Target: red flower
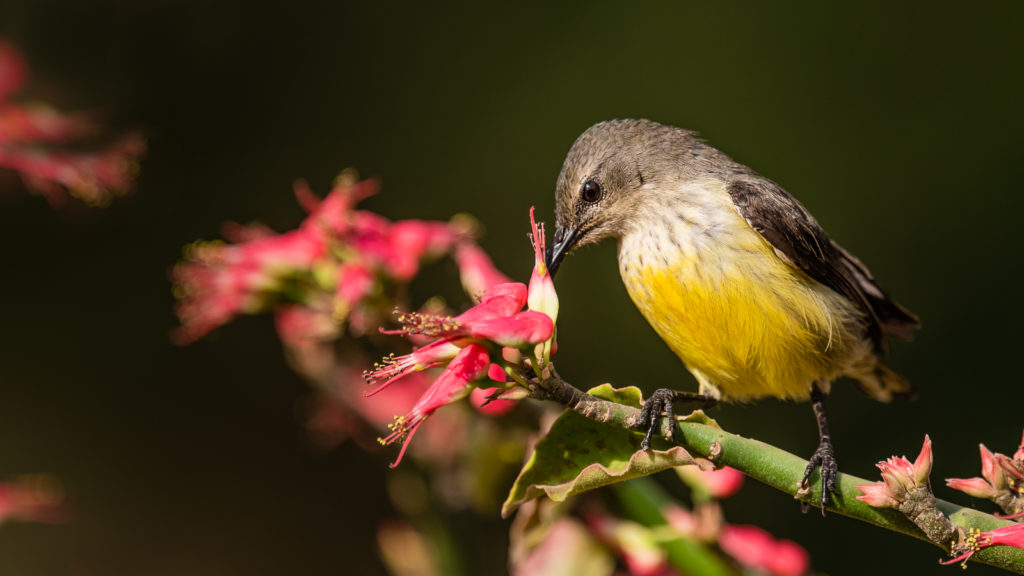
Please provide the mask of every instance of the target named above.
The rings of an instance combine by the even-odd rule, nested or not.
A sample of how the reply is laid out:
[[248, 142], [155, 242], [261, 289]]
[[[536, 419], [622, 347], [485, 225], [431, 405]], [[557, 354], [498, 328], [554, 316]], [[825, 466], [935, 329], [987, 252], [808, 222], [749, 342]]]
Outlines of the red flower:
[[442, 406], [452, 403], [466, 396], [473, 387], [473, 382], [485, 376], [490, 365], [489, 357], [485, 348], [476, 344], [470, 344], [459, 352], [444, 371], [416, 403], [407, 415], [394, 418], [395, 422], [390, 426], [392, 433], [385, 438], [380, 439], [381, 444], [385, 445], [404, 439], [402, 447], [397, 458], [390, 466], [394, 468], [399, 464], [414, 434], [421, 424], [435, 411]]
[[557, 294], [554, 287], [553, 280], [546, 267], [545, 250], [545, 236], [543, 223], [538, 226], [534, 219], [534, 208], [531, 207], [530, 216], [532, 231], [531, 238], [535, 254], [535, 263], [530, 280], [528, 301], [529, 309], [545, 313], [551, 318], [552, 322], [556, 322], [559, 306]]
[[6, 100], [7, 96], [19, 90], [25, 81], [27, 74], [27, 67], [20, 52], [7, 42], [0, 40], [0, 101]]
[[[185, 260], [174, 268], [173, 275], [179, 300], [177, 312], [183, 324], [173, 335], [178, 343], [189, 343], [233, 319], [237, 314], [262, 312], [277, 305], [298, 303], [310, 308], [302, 323], [290, 322], [300, 317], [297, 311], [289, 310], [278, 327], [293, 330], [314, 326], [327, 338], [335, 338], [346, 320], [354, 333], [360, 334], [387, 312], [386, 287], [393, 281], [407, 282], [417, 271], [421, 260], [453, 249], [456, 242], [469, 245], [470, 240], [464, 226], [414, 220], [393, 223], [378, 215], [353, 209], [359, 201], [378, 192], [376, 181], [355, 182], [349, 174], [343, 172], [326, 198], [317, 198], [301, 180], [294, 185], [296, 198], [310, 213], [297, 229], [279, 235], [262, 226], [232, 227], [226, 231], [238, 241], [234, 244], [198, 243], [188, 250]], [[526, 298], [526, 287], [499, 296], [511, 298], [488, 305], [501, 310], [520, 309]], [[335, 324], [334, 331], [322, 329], [327, 320]], [[285, 341], [293, 341], [295, 333], [281, 335]]]
[[808, 553], [800, 545], [788, 540], [777, 540], [765, 531], [755, 526], [743, 525], [725, 525], [722, 529], [718, 541], [720, 547], [742, 564], [753, 569], [764, 571], [775, 576], [798, 576], [807, 572], [809, 565]]
[[907, 458], [894, 456], [877, 464], [883, 479], [882, 483], [855, 486], [864, 494], [857, 499], [875, 507], [896, 507], [905, 500], [912, 491], [918, 487], [928, 485], [928, 479], [932, 466], [932, 452], [930, 438], [926, 435], [921, 451], [913, 464]]
[[510, 282], [510, 279], [497, 269], [488, 255], [478, 245], [471, 243], [461, 243], [456, 247], [455, 259], [459, 268], [461, 280], [464, 290], [475, 301], [479, 301], [480, 295], [496, 285]]
[[736, 469], [726, 466], [719, 469], [703, 470], [695, 465], [677, 467], [675, 471], [688, 484], [696, 490], [706, 493], [710, 497], [719, 499], [726, 498], [734, 494], [742, 487], [744, 480], [744, 475]]
[[[559, 304], [552, 277], [546, 266], [545, 249], [545, 236], [543, 224], [538, 226], [534, 218], [534, 208], [531, 206], [530, 215], [532, 234], [531, 239], [535, 254], [535, 263], [529, 285], [528, 305], [530, 310], [540, 312], [548, 316], [552, 320], [552, 326], [557, 319]], [[551, 336], [544, 341], [543, 345], [538, 345], [536, 352], [542, 366], [550, 361], [550, 356], [554, 349], [554, 331]]]
[[0, 166], [18, 172], [29, 186], [39, 191], [54, 205], [64, 200], [64, 190], [92, 204], [100, 205], [106, 203], [114, 196], [124, 194], [131, 190], [138, 167], [138, 160], [145, 151], [145, 143], [140, 134], [126, 134], [106, 148], [77, 151], [53, 148], [54, 144], [79, 144], [81, 137], [96, 132], [97, 127], [87, 116], [64, 114], [42, 105], [30, 107], [19, 106], [7, 102], [7, 97], [22, 87], [27, 75], [27, 69], [21, 55], [10, 45], [0, 40]]
[[174, 334], [175, 342], [186, 345], [229, 321], [239, 314], [261, 311], [271, 298], [282, 289], [286, 280], [310, 271], [316, 262], [326, 255], [326, 246], [321, 240], [300, 229], [281, 235], [262, 238], [235, 245], [216, 243], [197, 243], [186, 254], [186, 260], [175, 267], [172, 274], [179, 303], [176, 312], [183, 324]]
[[993, 530], [982, 532], [976, 529], [971, 529], [964, 541], [954, 545], [951, 554], [959, 554], [958, 556], [942, 563], [946, 565], [962, 561], [966, 565], [967, 560], [975, 553], [988, 547], [1002, 545], [1024, 548], [1024, 523], [1016, 523]]
[[446, 339], [441, 339], [420, 348], [407, 355], [396, 357], [392, 354], [374, 365], [374, 369], [365, 371], [363, 375], [368, 384], [375, 385], [375, 389], [365, 394], [371, 396], [382, 390], [394, 382], [410, 374], [451, 361], [460, 352], [460, 347]]
[[961, 491], [975, 497], [984, 498], [995, 501], [1008, 514], [1001, 517], [1018, 518], [1024, 515], [1024, 503], [1020, 500], [1024, 490], [1024, 446], [1018, 449], [1012, 457], [990, 451], [981, 443], [979, 447], [982, 463], [982, 477], [966, 478], [968, 479], [952, 478], [946, 480], [947, 486]]
[[60, 506], [63, 496], [55, 480], [44, 476], [30, 476], [14, 482], [0, 482], [0, 524], [9, 520], [19, 520], [33, 522], [59, 522], [64, 518]]
[[995, 455], [982, 444], [978, 444], [982, 462], [982, 477], [977, 477], [965, 479], [955, 478], [946, 479], [947, 486], [964, 492], [972, 496], [989, 499], [993, 498], [1006, 487], [1006, 479], [1003, 471], [996, 461]]

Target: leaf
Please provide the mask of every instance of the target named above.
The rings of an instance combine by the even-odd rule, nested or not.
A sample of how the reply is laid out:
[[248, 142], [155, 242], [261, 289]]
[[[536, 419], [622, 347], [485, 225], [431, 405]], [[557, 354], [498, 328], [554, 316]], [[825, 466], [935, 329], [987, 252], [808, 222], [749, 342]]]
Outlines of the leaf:
[[[637, 477], [649, 475], [672, 467], [695, 464], [704, 468], [713, 467], [707, 460], [695, 458], [684, 449], [657, 437], [652, 442], [653, 449], [646, 453], [639, 449], [643, 434], [594, 421], [567, 409], [553, 424], [547, 435], [538, 442], [533, 453], [520, 473], [502, 509], [502, 517], [507, 517], [524, 502], [545, 495], [558, 503], [570, 496]], [[639, 408], [642, 404], [642, 394], [636, 386], [616, 389], [605, 383], [588, 391], [590, 395], [614, 402]], [[715, 422], [698, 409], [682, 420], [717, 426]]]

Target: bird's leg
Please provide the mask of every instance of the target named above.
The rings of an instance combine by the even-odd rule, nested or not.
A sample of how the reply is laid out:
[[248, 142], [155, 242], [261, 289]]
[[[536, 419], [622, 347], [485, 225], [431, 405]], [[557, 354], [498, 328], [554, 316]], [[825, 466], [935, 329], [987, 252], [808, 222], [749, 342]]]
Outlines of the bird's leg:
[[[685, 402], [695, 404], [699, 407], [709, 407], [717, 404], [718, 400], [712, 396], [696, 393], [679, 391], [663, 388], [657, 390], [648, 398], [644, 401], [640, 415], [632, 428], [642, 431], [647, 430], [640, 447], [645, 451], [650, 449], [650, 443], [660, 418], [663, 412], [670, 423], [674, 422], [674, 402]], [[674, 426], [670, 426], [668, 440], [674, 440]]]
[[838, 494], [837, 484], [838, 466], [830, 436], [824, 406], [824, 394], [816, 382], [812, 387], [811, 396], [813, 410], [816, 418], [820, 439], [819, 446], [810, 459], [801, 482], [801, 489], [809, 488], [811, 474], [815, 469], [820, 467], [821, 489], [821, 510], [824, 517], [832, 494]]

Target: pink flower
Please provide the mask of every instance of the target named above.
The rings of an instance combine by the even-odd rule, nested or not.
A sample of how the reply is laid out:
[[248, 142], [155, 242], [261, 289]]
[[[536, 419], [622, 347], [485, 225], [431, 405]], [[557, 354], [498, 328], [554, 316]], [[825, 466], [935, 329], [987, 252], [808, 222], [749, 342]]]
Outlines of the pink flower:
[[529, 309], [545, 313], [551, 318], [552, 322], [556, 322], [559, 306], [558, 298], [554, 287], [553, 280], [547, 269], [545, 261], [545, 237], [543, 224], [538, 226], [534, 218], [534, 208], [531, 207], [530, 216], [532, 231], [531, 237], [535, 253], [535, 264], [530, 280], [528, 301]]
[[385, 233], [388, 223], [386, 219], [368, 212], [361, 213], [354, 211], [355, 204], [379, 192], [379, 183], [372, 179], [357, 182], [351, 173], [344, 172], [336, 178], [332, 189], [325, 198], [321, 199], [314, 194], [304, 180], [297, 180], [292, 187], [297, 201], [309, 212], [309, 216], [303, 221], [300, 227], [306, 229], [314, 235], [323, 238], [340, 239], [354, 233], [355, 229], [361, 225], [367, 229], [367, 222], [372, 220], [374, 224], [368, 227], [376, 236]]
[[743, 525], [725, 525], [722, 529], [718, 541], [720, 547], [742, 564], [753, 569], [764, 571], [775, 576], [798, 576], [806, 573], [809, 567], [809, 558], [807, 553], [800, 545], [788, 540], [776, 540], [767, 532], [755, 526]]
[[553, 324], [545, 315], [530, 311], [518, 312], [526, 302], [527, 290], [525, 285], [518, 283], [507, 283], [494, 286], [482, 295], [480, 304], [455, 317], [441, 316], [429, 314], [396, 312], [397, 318], [402, 327], [397, 330], [380, 330], [386, 334], [421, 335], [452, 340], [468, 338], [490, 340], [505, 346], [517, 348], [529, 343], [536, 343], [548, 338], [553, 330]]
[[175, 311], [183, 323], [172, 335], [177, 344], [187, 344], [229, 321], [239, 314], [257, 312], [265, 307], [269, 298], [281, 290], [286, 280], [310, 271], [315, 263], [326, 255], [326, 244], [300, 229], [285, 234], [258, 239], [241, 244], [199, 243], [189, 249], [184, 262], [177, 264], [172, 273], [179, 302]]
[[396, 357], [392, 354], [375, 364], [372, 370], [365, 371], [363, 375], [368, 384], [376, 386], [374, 390], [368, 392], [365, 396], [371, 396], [382, 390], [394, 382], [414, 372], [418, 372], [451, 361], [459, 353], [460, 347], [446, 339], [440, 339], [403, 356]]
[[932, 452], [930, 438], [926, 435], [921, 452], [913, 464], [907, 458], [894, 456], [877, 464], [883, 479], [882, 483], [855, 486], [864, 494], [857, 499], [875, 507], [896, 507], [908, 498], [909, 494], [917, 488], [923, 486], [928, 486], [928, 479], [932, 466]]
[[102, 205], [113, 197], [130, 192], [138, 169], [138, 160], [145, 150], [145, 143], [140, 135], [130, 134], [105, 149], [88, 152], [61, 152], [44, 149], [0, 145], [0, 166], [12, 169], [20, 173], [28, 185], [36, 189], [53, 202], [59, 202], [62, 188], [66, 188], [72, 195], [95, 205]]
[[457, 237], [447, 223], [415, 220], [406, 220], [394, 223], [389, 230], [387, 252], [383, 263], [386, 270], [396, 279], [407, 281], [418, 273], [420, 259], [436, 257], [449, 251], [453, 246]]
[[[540, 312], [548, 316], [551, 320], [553, 327], [557, 317], [559, 306], [558, 297], [554, 287], [553, 280], [546, 266], [545, 249], [545, 235], [543, 225], [538, 226], [534, 218], [534, 208], [531, 206], [530, 215], [532, 234], [531, 239], [535, 254], [535, 263], [529, 285], [528, 305], [530, 310]], [[554, 331], [542, 344], [537, 346], [536, 353], [542, 366], [550, 361], [550, 356], [554, 351]]]
[[696, 465], [676, 467], [675, 471], [688, 484], [696, 490], [706, 493], [710, 497], [719, 499], [726, 498], [734, 494], [742, 487], [744, 480], [744, 475], [736, 469], [726, 466], [719, 469], [702, 470]]
[[604, 512], [600, 511], [586, 514], [586, 525], [597, 538], [611, 548], [622, 560], [631, 576], [666, 576], [672, 573], [669, 568], [666, 554], [658, 545], [655, 534], [647, 527], [634, 522], [622, 520]]
[[0, 101], [6, 100], [9, 95], [19, 90], [24, 83], [27, 77], [27, 67], [21, 53], [9, 43], [0, 39]]
[[946, 480], [947, 486], [964, 492], [972, 496], [992, 500], [998, 504], [1007, 514], [1001, 517], [1018, 518], [1024, 515], [1024, 504], [1021, 499], [1024, 489], [1024, 448], [1018, 448], [1013, 458], [997, 453], [993, 453], [980, 443], [979, 447], [982, 463], [982, 477], [966, 478], [968, 479], [952, 478]]
[[51, 108], [40, 105], [28, 107], [9, 105], [0, 108], [0, 143], [58, 143], [89, 134], [94, 128], [86, 117], [63, 114]]
[[1002, 545], [1024, 548], [1024, 523], [1016, 523], [993, 530], [984, 532], [972, 528], [964, 540], [954, 545], [951, 554], [959, 554], [959, 555], [941, 564], [950, 564], [962, 561], [965, 566], [968, 559], [975, 553], [988, 547]]
[[106, 204], [113, 197], [131, 191], [138, 168], [138, 161], [145, 150], [145, 140], [138, 134], [126, 134], [105, 148], [74, 150], [66, 146], [58, 150], [49, 144], [80, 144], [81, 137], [95, 133], [98, 127], [87, 116], [64, 114], [42, 105], [30, 107], [17, 106], [7, 102], [7, 97], [21, 88], [27, 75], [27, 68], [21, 55], [8, 43], [0, 41], [0, 166], [18, 172], [28, 186], [37, 190], [56, 206], [65, 199], [64, 191], [94, 205]]
[[995, 455], [982, 444], [978, 444], [982, 462], [982, 477], [977, 477], [965, 479], [955, 478], [946, 479], [947, 486], [964, 492], [972, 496], [989, 499], [994, 498], [1006, 485], [1005, 476], [996, 461]]
[[339, 320], [347, 317], [352, 309], [356, 307], [373, 289], [376, 285], [376, 280], [371, 270], [359, 262], [345, 262], [338, 267], [337, 276], [337, 286], [335, 294], [335, 306], [334, 315]]
[[298, 304], [279, 307], [275, 314], [275, 325], [282, 342], [291, 346], [300, 346], [312, 343], [330, 340], [337, 336], [338, 328], [331, 315], [329, 310]]
[[60, 506], [63, 496], [56, 480], [43, 476], [29, 476], [17, 481], [0, 483], [0, 524], [9, 520], [19, 520], [33, 522], [59, 522], [64, 518]]
[[[528, 310], [508, 316], [462, 317], [443, 317], [412, 313], [398, 313], [398, 320], [404, 327], [400, 330], [385, 333], [419, 334], [456, 340], [467, 338], [492, 341], [503, 347], [520, 348], [527, 345], [540, 343], [551, 338], [554, 327], [550, 317], [538, 312]], [[478, 308], [487, 305], [483, 302]]]
[[390, 427], [393, 433], [379, 440], [383, 446], [404, 439], [402, 447], [397, 458], [390, 466], [394, 468], [399, 464], [414, 434], [421, 424], [435, 411], [442, 406], [452, 403], [468, 395], [473, 386], [473, 382], [485, 376], [490, 365], [489, 356], [485, 348], [476, 344], [470, 344], [459, 352], [444, 371], [416, 403], [407, 415], [395, 418], [395, 422]]
[[511, 282], [508, 278], [496, 268], [488, 255], [476, 244], [465, 242], [456, 246], [455, 259], [459, 268], [461, 281], [465, 291], [475, 301], [479, 301], [480, 295], [495, 285]]

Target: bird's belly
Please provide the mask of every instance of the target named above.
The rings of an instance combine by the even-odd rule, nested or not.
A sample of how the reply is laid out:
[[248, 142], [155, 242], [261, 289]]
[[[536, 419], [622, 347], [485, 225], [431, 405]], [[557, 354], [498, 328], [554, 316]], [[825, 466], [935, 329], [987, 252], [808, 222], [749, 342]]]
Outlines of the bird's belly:
[[635, 304], [662, 338], [700, 380], [702, 387], [727, 399], [745, 400], [759, 397], [806, 398], [814, 380], [830, 380], [841, 374], [861, 340], [859, 317], [851, 302], [783, 262], [767, 247], [753, 242], [744, 246], [720, 246], [709, 251], [711, 256], [657, 258], [639, 257], [620, 245], [620, 269], [626, 288]]

